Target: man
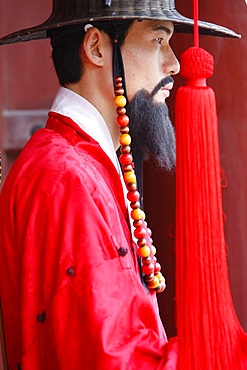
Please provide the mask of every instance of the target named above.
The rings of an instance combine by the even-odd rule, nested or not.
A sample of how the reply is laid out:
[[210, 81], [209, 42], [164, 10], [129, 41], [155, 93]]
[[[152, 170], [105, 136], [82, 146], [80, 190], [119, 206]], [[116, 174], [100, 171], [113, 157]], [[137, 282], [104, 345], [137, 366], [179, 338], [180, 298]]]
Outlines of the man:
[[[115, 86], [119, 118], [127, 120], [121, 86], [125, 87], [128, 101], [127, 108], [130, 119], [135, 153], [144, 157], [152, 153], [161, 165], [169, 169], [173, 168], [175, 147], [173, 129], [168, 117], [165, 103], [173, 84], [172, 76], [179, 72], [179, 65], [169, 45], [175, 26], [178, 31], [191, 29], [192, 21], [178, 14], [170, 0], [152, 9], [150, 1], [113, 4], [100, 2], [95, 6], [86, 1], [57, 1], [53, 2], [53, 14], [43, 25], [19, 32], [1, 39], [0, 44], [47, 37], [51, 39], [54, 64], [61, 86], [50, 111], [46, 127], [36, 132], [23, 150], [8, 176], [1, 195], [1, 295], [9, 368], [26, 370], [133, 369], [176, 369], [176, 352], [174, 346], [169, 346], [159, 317], [155, 292], [164, 290], [164, 281], [154, 255], [155, 251], [139, 205], [129, 147], [130, 141], [128, 125], [119, 120], [121, 138], [118, 127], [113, 82]], [[207, 23], [200, 23], [205, 33], [235, 36], [232, 31]], [[115, 151], [119, 148], [119, 137], [121, 146], [124, 184]], [[125, 192], [132, 208], [129, 213]]]

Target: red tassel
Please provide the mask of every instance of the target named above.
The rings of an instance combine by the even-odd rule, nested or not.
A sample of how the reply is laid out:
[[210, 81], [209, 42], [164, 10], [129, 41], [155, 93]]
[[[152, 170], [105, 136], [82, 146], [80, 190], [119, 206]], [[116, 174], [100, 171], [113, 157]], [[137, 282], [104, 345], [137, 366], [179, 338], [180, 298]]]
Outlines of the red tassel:
[[224, 237], [220, 171], [220, 160], [218, 143], [217, 120], [215, 97], [213, 90], [206, 86], [206, 79], [213, 74], [213, 57], [204, 50], [198, 47], [192, 47], [182, 55], [181, 64], [181, 73], [186, 79], [186, 85], [178, 89], [175, 108], [177, 145], [176, 194], [177, 209], [176, 214], [176, 299], [178, 342], [178, 370], [238, 370], [247, 369], [247, 358], [246, 337], [237, 319], [232, 302], [228, 276], [225, 241]]

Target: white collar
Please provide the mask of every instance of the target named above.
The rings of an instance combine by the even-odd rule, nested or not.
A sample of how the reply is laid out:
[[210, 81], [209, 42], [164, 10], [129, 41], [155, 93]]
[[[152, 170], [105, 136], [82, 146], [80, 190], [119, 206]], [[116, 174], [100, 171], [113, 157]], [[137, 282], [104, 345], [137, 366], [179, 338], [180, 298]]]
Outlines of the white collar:
[[98, 142], [101, 147], [111, 160], [116, 168], [119, 173], [119, 164], [114, 147], [110, 133], [106, 124], [103, 118], [97, 109], [90, 103], [85, 99], [79, 95], [72, 91], [64, 87], [60, 87], [51, 108], [51, 111], [55, 112], [68, 117], [72, 119], [80, 128]]

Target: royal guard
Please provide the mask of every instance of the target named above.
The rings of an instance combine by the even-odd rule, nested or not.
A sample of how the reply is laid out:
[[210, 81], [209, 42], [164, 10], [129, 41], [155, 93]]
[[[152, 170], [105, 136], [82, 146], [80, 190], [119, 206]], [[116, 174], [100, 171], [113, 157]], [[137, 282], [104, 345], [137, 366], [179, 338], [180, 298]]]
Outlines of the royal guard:
[[[54, 0], [52, 13], [48, 20], [40, 25], [13, 33], [0, 39], [0, 45], [49, 38], [51, 42], [54, 66], [61, 86], [51, 107], [45, 128], [37, 130], [26, 145], [11, 170], [4, 184], [0, 200], [0, 289], [7, 358], [6, 369], [13, 370], [123, 370], [127, 369], [204, 370], [246, 369], [246, 338], [234, 314], [227, 277], [221, 223], [215, 227], [215, 212], [210, 213], [208, 208], [199, 209], [198, 204], [210, 201], [212, 195], [190, 189], [189, 197], [198, 194], [196, 220], [207, 220], [209, 230], [216, 229], [209, 244], [207, 233], [196, 239], [183, 217], [188, 208], [187, 195], [181, 190], [182, 182], [190, 183], [184, 173], [191, 174], [191, 168], [184, 169], [183, 148], [194, 148], [194, 158], [200, 149], [200, 170], [208, 153], [193, 144], [198, 138], [187, 133], [180, 146], [182, 134], [178, 133], [177, 165], [180, 182], [177, 188], [178, 194], [182, 194], [177, 211], [177, 287], [176, 291], [178, 336], [168, 341], [159, 316], [156, 294], [164, 291], [166, 284], [142, 205], [141, 177], [141, 161], [152, 155], [160, 166], [168, 170], [174, 170], [176, 157], [175, 133], [165, 101], [173, 87], [173, 76], [179, 72], [180, 66], [170, 46], [170, 40], [174, 32], [193, 32], [195, 23], [204, 35], [239, 38], [238, 34], [222, 26], [187, 18], [176, 11], [174, 0], [152, 1]], [[201, 90], [209, 92], [205, 81], [212, 71], [212, 57], [203, 54], [196, 43], [191, 58], [194, 64], [187, 63], [190, 57], [186, 56], [181, 68], [191, 90], [197, 89], [198, 106], [205, 104], [212, 108], [212, 101], [200, 94]], [[177, 130], [192, 119], [182, 108], [183, 104], [193, 111], [193, 107], [186, 89], [177, 96]], [[215, 172], [214, 157], [218, 165], [217, 145], [215, 141], [209, 166]], [[217, 215], [220, 214], [220, 192], [217, 196]], [[210, 116], [211, 121], [215, 131], [216, 118]], [[202, 122], [199, 113], [194, 123]], [[211, 243], [218, 246], [216, 255]], [[200, 228], [194, 226], [196, 236]], [[218, 180], [210, 177], [209, 182]], [[119, 159], [115, 153], [119, 149]]]

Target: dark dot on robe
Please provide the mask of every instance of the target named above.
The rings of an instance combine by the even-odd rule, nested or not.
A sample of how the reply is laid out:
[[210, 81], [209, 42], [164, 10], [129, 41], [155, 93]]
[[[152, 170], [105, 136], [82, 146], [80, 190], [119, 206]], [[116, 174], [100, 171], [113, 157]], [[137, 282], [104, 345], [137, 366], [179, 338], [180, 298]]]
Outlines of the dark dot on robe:
[[37, 321], [41, 323], [44, 323], [46, 318], [46, 313], [44, 312], [40, 314], [37, 314], [36, 318], [37, 316]]
[[118, 247], [118, 252], [119, 256], [123, 257], [128, 253], [128, 249], [121, 247], [119, 249]]
[[72, 277], [76, 276], [75, 269], [74, 267], [69, 267], [66, 272], [68, 272], [66, 273], [70, 276], [74, 276]]

